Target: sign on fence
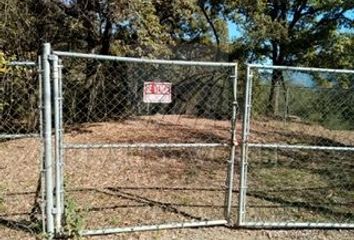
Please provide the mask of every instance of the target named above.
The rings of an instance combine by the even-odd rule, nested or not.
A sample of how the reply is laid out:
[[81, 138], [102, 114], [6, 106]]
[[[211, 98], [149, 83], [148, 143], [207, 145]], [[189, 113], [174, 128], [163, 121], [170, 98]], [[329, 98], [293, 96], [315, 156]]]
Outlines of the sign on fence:
[[168, 82], [156, 82], [152, 81], [150, 82], [144, 82], [144, 86], [143, 101], [145, 103], [171, 103], [172, 100], [171, 96], [172, 84]]

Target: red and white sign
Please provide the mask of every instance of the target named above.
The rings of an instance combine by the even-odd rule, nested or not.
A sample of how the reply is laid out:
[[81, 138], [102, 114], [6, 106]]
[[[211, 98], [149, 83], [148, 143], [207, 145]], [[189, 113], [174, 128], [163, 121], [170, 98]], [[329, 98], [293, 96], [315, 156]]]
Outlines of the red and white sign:
[[153, 82], [144, 82], [144, 89], [143, 102], [146, 103], [171, 103], [172, 99], [171, 95], [172, 89], [172, 84], [168, 82], [157, 82], [151, 81]]

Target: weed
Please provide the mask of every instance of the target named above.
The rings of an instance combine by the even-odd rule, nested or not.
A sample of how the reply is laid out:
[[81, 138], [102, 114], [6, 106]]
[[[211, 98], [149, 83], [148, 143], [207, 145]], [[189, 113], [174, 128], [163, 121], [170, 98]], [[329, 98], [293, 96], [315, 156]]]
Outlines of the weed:
[[157, 240], [161, 239], [161, 235], [162, 235], [160, 231], [157, 231], [153, 233], [152, 238], [153, 240]]
[[184, 205], [188, 205], [192, 204], [193, 200], [187, 195], [188, 196], [184, 195], [180, 195], [182, 196], [179, 196], [179, 200], [180, 204]]
[[5, 210], [4, 201], [5, 201], [4, 198], [3, 194], [4, 190], [4, 189], [0, 184], [0, 211], [1, 211]]
[[82, 214], [78, 209], [77, 205], [76, 204], [73, 200], [68, 197], [67, 196], [65, 203], [65, 212], [64, 217], [65, 215], [64, 224], [64, 232], [75, 239], [80, 239], [80, 237], [79, 232], [83, 229], [84, 225], [84, 219]]
[[118, 225], [121, 221], [121, 219], [117, 217], [114, 217], [109, 220], [109, 221], [111, 225]]

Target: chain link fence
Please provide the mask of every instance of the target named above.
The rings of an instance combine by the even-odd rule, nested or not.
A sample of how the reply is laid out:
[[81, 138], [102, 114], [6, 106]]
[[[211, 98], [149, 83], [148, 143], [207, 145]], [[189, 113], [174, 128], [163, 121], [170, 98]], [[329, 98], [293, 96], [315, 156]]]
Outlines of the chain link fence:
[[[43, 230], [48, 238], [64, 235], [91, 235], [201, 226], [230, 225], [254, 228], [290, 228], [297, 227], [314, 228], [354, 228], [353, 208], [354, 96], [353, 71], [325, 69], [248, 65], [244, 97], [237, 97], [237, 64], [225, 63], [154, 60], [51, 51], [50, 45], [45, 43], [39, 67], [35, 62], [15, 62], [1, 69], [0, 97], [0, 170], [4, 177], [0, 184], [0, 219], [13, 229], [19, 229], [36, 234]], [[234, 160], [240, 156], [240, 176], [234, 180]], [[242, 103], [242, 124], [237, 124], [237, 101]], [[234, 182], [239, 185], [239, 194], [234, 186]], [[238, 211], [233, 211], [238, 203]]]
[[[58, 92], [58, 103], [61, 107], [58, 120], [63, 129], [58, 132], [63, 140], [61, 148], [64, 158], [58, 161], [65, 162], [63, 174], [65, 189], [64, 211], [68, 212], [68, 203], [80, 216], [80, 235], [93, 235], [97, 234], [194, 226], [223, 225], [231, 220], [231, 209], [234, 153], [230, 148], [232, 135], [235, 131], [235, 113], [233, 117], [236, 82], [236, 65], [232, 63], [216, 63], [151, 60], [58, 52], [53, 52], [60, 57], [62, 62], [59, 66], [58, 81], [63, 83]], [[75, 231], [75, 229], [61, 229], [65, 231]]]
[[354, 108], [354, 72], [347, 70], [339, 70], [281, 67], [249, 65], [248, 70], [243, 132], [240, 205], [239, 222], [241, 226], [258, 227], [353, 227], [354, 221], [353, 197], [354, 191], [353, 185], [354, 181], [353, 163], [354, 155]]
[[41, 100], [41, 90], [37, 65], [35, 62], [12, 62], [1, 67], [0, 76], [0, 169], [1, 176], [0, 189], [0, 216], [1, 222], [6, 224], [10, 229], [21, 230], [37, 234], [41, 232], [44, 219], [42, 216], [44, 200], [41, 191], [40, 171], [41, 167], [42, 153], [41, 127], [42, 123], [40, 110]]

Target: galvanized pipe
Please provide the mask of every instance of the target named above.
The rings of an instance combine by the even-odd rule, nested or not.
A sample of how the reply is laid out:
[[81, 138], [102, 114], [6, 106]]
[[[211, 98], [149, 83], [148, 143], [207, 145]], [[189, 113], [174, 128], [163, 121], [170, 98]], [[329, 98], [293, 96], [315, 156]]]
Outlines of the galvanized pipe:
[[42, 221], [42, 232], [46, 234], [46, 230], [45, 207], [45, 178], [44, 174], [45, 170], [44, 159], [44, 138], [43, 113], [44, 108], [43, 107], [43, 90], [42, 67], [41, 56], [38, 56], [38, 93], [39, 100], [38, 104], [39, 116], [39, 127], [40, 149], [40, 195], [41, 201], [40, 205]]
[[251, 124], [252, 106], [253, 85], [253, 73], [251, 67], [248, 72], [247, 85], [248, 87], [247, 92], [248, 90], [247, 109], [247, 119], [245, 129], [246, 127], [245, 138], [245, 149], [244, 160], [243, 165], [244, 163], [243, 182], [244, 186], [243, 191], [243, 207], [242, 205], [243, 211], [243, 217], [242, 221], [245, 221], [246, 217], [246, 212], [247, 194], [248, 182], [247, 184], [248, 174], [248, 166], [249, 142], [250, 128]]
[[36, 62], [30, 61], [13, 61], [7, 64], [9, 66], [35, 66], [37, 65]]
[[255, 64], [247, 64], [247, 66], [251, 68], [266, 69], [271, 69], [288, 70], [306, 72], [315, 72], [334, 73], [353, 74], [354, 74], [354, 70], [340, 69], [319, 68], [304, 67], [286, 66], [269, 65]]
[[100, 235], [107, 234], [124, 233], [133, 232], [150, 231], [168, 229], [189, 228], [193, 227], [214, 226], [221, 226], [227, 224], [227, 220], [212, 220], [214, 221], [210, 221], [188, 222], [180, 223], [160, 224], [156, 225], [134, 226], [130, 227], [112, 228], [107, 229], [89, 230], [84, 230], [79, 232], [80, 236]]
[[250, 228], [261, 229], [268, 229], [285, 228], [289, 229], [290, 228], [307, 228], [334, 229], [338, 228], [339, 229], [354, 229], [354, 223], [325, 223], [305, 222], [245, 222], [240, 225], [240, 227]]
[[230, 144], [224, 143], [138, 143], [130, 144], [126, 143], [108, 144], [94, 144], [96, 143], [90, 144], [78, 144], [73, 143], [69, 144], [64, 144], [63, 147], [65, 149], [93, 149], [114, 148], [191, 148], [212, 147], [226, 147], [230, 146]]
[[54, 55], [50, 55], [50, 59], [52, 62], [52, 74], [53, 82], [52, 80], [53, 88], [54, 110], [54, 125], [55, 129], [54, 133], [55, 141], [55, 147], [54, 151], [55, 157], [55, 206], [56, 209], [55, 214], [55, 227], [56, 233], [59, 233], [61, 228], [61, 218], [62, 214], [61, 207], [62, 206], [61, 201], [61, 182], [60, 168], [61, 170], [60, 161], [60, 147], [59, 149], [60, 136], [59, 129], [60, 131], [59, 108], [59, 85], [58, 60], [58, 56]]
[[235, 154], [237, 143], [236, 131], [237, 117], [237, 75], [238, 73], [237, 68], [237, 64], [235, 64], [233, 72], [232, 82], [233, 92], [232, 114], [231, 125], [231, 140], [230, 159], [228, 162], [227, 189], [228, 187], [226, 198], [226, 207], [225, 218], [228, 222], [230, 224], [232, 223], [231, 214], [232, 204], [233, 184], [234, 170]]
[[0, 134], [0, 139], [10, 139], [27, 138], [39, 138], [40, 136], [40, 134], [36, 133], [32, 133], [34, 134]]
[[249, 89], [250, 91], [250, 67], [248, 66], [247, 68], [246, 85], [244, 97], [245, 100], [244, 107], [243, 123], [242, 130], [241, 163], [240, 171], [239, 196], [239, 202], [238, 221], [237, 221], [239, 226], [244, 220], [245, 208], [244, 210], [245, 204], [245, 193], [246, 189], [245, 182], [246, 167], [247, 143], [248, 127], [247, 127], [249, 120], [248, 121], [249, 115], [249, 107], [250, 101], [249, 103], [250, 98], [249, 93], [250, 95]]
[[191, 61], [169, 60], [146, 59], [140, 58], [123, 57], [107, 55], [87, 54], [83, 53], [69, 52], [57, 51], [52, 52], [58, 56], [67, 57], [85, 58], [88, 59], [104, 60], [117, 61], [132, 62], [141, 63], [163, 64], [178, 65], [200, 66], [210, 66], [233, 67], [236, 63], [220, 62], [209, 62]]
[[64, 214], [65, 205], [64, 196], [65, 192], [64, 187], [64, 149], [63, 145], [64, 141], [64, 137], [63, 116], [63, 96], [62, 75], [62, 68], [63, 68], [61, 59], [59, 59], [58, 72], [58, 76], [59, 96], [58, 100], [59, 106], [59, 157], [60, 173], [61, 181], [61, 190], [60, 197], [62, 214]]
[[272, 144], [252, 143], [248, 143], [249, 148], [250, 147], [257, 148], [266, 148], [285, 149], [294, 149], [313, 150], [320, 150], [339, 151], [354, 151], [354, 147], [339, 147], [325, 146], [305, 145], [298, 145], [278, 144], [276, 143]]
[[45, 43], [43, 46], [42, 55], [43, 78], [44, 115], [44, 147], [45, 169], [46, 191], [46, 212], [47, 230], [48, 238], [52, 240], [54, 233], [53, 205], [53, 180], [52, 149], [51, 137], [52, 129], [52, 124], [51, 119], [52, 115], [51, 106], [51, 94], [50, 71], [50, 64], [48, 59], [50, 54], [51, 48], [49, 43]]

